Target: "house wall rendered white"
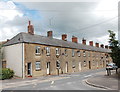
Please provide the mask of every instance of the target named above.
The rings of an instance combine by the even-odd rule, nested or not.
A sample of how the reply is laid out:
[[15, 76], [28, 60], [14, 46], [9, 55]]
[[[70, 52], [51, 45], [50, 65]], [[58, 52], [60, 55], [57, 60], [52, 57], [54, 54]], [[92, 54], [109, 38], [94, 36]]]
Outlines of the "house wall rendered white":
[[0, 70], [2, 67], [2, 56], [3, 48], [1, 48], [0, 51]]
[[8, 46], [5, 46], [4, 49], [4, 59], [5, 59], [7, 63], [6, 62], [6, 67], [11, 69], [14, 70], [16, 76], [23, 77], [22, 75], [23, 73], [23, 45], [24, 47], [23, 43], [19, 43], [21, 44], [16, 44]]

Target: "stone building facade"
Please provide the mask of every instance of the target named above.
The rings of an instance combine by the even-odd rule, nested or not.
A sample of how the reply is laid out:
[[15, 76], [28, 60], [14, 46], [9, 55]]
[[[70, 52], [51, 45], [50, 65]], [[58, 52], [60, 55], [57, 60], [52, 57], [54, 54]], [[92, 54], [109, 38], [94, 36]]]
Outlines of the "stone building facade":
[[106, 67], [106, 63], [112, 62], [112, 60], [109, 54], [112, 51], [107, 47], [109, 46], [105, 46], [105, 49], [103, 44], [99, 46], [99, 43], [95, 43], [95, 47], [93, 44], [93, 41], [90, 41], [88, 46], [87, 44], [86, 46], [86, 40], [84, 39], [82, 40], [82, 44], [78, 43], [78, 41], [77, 37], [73, 36], [72, 38], [72, 42], [68, 41], [67, 40], [67, 35], [65, 34], [62, 35], [62, 39], [60, 40], [53, 38], [53, 34], [52, 31], [48, 31], [47, 36], [47, 37], [34, 34], [34, 30], [33, 26], [29, 21], [28, 29], [28, 33], [20, 33], [14, 37], [6, 43], [5, 43], [3, 48], [4, 54], [4, 60], [6, 60], [6, 67], [10, 68], [14, 70], [16, 75], [24, 78], [27, 77], [33, 77], [51, 75], [56, 75], [60, 74], [76, 72], [85, 71], [89, 69], [96, 69]]

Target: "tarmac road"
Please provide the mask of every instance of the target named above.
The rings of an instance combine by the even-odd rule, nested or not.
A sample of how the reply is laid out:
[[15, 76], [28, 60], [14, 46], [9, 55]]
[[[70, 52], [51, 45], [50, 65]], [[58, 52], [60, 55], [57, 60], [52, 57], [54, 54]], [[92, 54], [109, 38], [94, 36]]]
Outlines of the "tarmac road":
[[91, 77], [95, 76], [99, 76], [99, 72], [100, 73], [104, 71], [106, 70], [104, 69], [98, 69], [96, 70], [89, 70], [85, 72], [74, 73], [70, 74], [65, 74], [57, 76], [51, 76], [51, 78], [48, 78], [44, 80], [39, 79], [39, 78], [31, 80], [24, 81], [20, 82], [22, 83], [16, 82], [9, 84], [8, 82], [7, 87], [6, 85], [5, 87], [6, 83], [4, 85], [3, 90], [105, 90], [105, 89], [89, 86], [89, 85], [85, 83], [85, 80]]

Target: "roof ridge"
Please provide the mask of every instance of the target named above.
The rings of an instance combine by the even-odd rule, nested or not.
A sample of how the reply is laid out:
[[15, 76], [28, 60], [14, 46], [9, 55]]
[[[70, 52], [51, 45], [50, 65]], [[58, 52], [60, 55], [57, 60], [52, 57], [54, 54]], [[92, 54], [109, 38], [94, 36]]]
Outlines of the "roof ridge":
[[9, 40], [5, 45], [6, 46], [10, 45], [24, 42], [41, 44], [42, 46], [42, 44], [47, 45], [55, 46], [66, 47], [76, 49], [74, 48], [79, 49], [90, 50], [97, 51], [106, 52], [110, 51], [108, 48], [108, 50], [104, 48], [99, 48], [101, 47], [97, 48], [96, 46], [85, 45], [81, 43], [75, 43], [71, 41], [65, 41], [61, 39], [53, 38], [49, 38], [49, 37], [36, 34], [32, 35], [28, 33], [24, 32], [21, 32], [15, 36], [11, 39], [10, 38], [10, 42]]
[[[85, 46], [86, 46], [94, 47], [99, 48], [95, 46], [86, 45], [88, 44], [85, 45], [81, 43], [77, 43], [70, 41], [66, 41], [59, 39], [55, 38], [49, 38], [51, 39], [59, 40], [60, 41], [73, 43], [75, 44], [79, 44]], [[44, 37], [47, 37], [48, 39], [49, 37], [36, 34], [33, 35]], [[21, 33], [29, 34], [30, 33], [22, 32]], [[104, 49], [104, 48], [103, 47], [103, 49]]]

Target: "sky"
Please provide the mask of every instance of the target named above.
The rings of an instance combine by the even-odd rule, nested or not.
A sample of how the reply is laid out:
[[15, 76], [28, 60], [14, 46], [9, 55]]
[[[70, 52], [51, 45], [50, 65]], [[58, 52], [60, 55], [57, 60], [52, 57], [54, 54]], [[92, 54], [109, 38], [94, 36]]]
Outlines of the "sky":
[[67, 34], [68, 36], [68, 41], [71, 41], [72, 36], [74, 36], [78, 37], [78, 40], [80, 44], [83, 38], [87, 40], [87, 44], [89, 44], [88, 41], [93, 41], [94, 43], [98, 42], [98, 43], [107, 45], [108, 43], [109, 35], [108, 30], [112, 30], [116, 33], [116, 37], [118, 40], [118, 0], [93, 0], [91, 3], [91, 0], [84, 1], [82, 0], [79, 2], [76, 0], [70, 1], [72, 2], [66, 0], [62, 1], [56, 0], [59, 2], [55, 2], [55, 0], [54, 0], [50, 0], [54, 2], [48, 2], [48, 0], [44, 1], [45, 2], [38, 0], [1, 0], [0, 3], [0, 41], [3, 41], [7, 39], [10, 39], [16, 35], [21, 32], [27, 32], [28, 21], [30, 20], [34, 26], [35, 35], [36, 34], [45, 36], [47, 35], [47, 31], [52, 30], [54, 38], [61, 39], [61, 35], [63, 34]]

